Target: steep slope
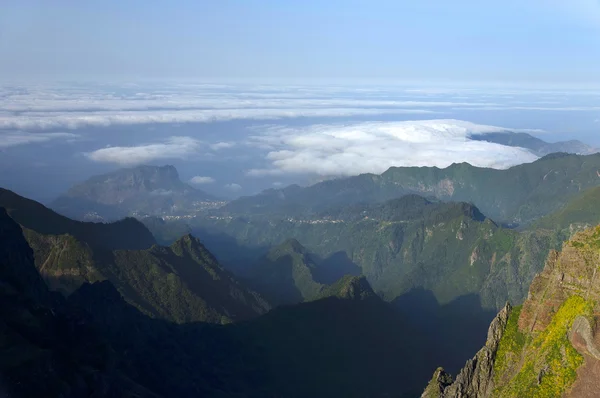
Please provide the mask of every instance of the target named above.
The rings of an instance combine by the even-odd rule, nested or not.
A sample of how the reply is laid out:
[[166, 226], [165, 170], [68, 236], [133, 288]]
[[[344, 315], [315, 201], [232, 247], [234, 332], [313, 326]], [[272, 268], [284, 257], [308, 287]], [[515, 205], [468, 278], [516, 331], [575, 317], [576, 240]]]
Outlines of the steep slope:
[[85, 396], [104, 397], [156, 397], [152, 393], [128, 379], [115, 365], [115, 354], [105, 340], [77, 314], [70, 311], [62, 297], [51, 295], [34, 267], [32, 253], [23, 236], [20, 227], [0, 207], [0, 303], [0, 381], [0, 395], [10, 397], [58, 397], [73, 398]]
[[366, 174], [354, 177], [327, 181], [304, 188], [292, 186], [283, 189], [269, 190], [255, 196], [241, 198], [229, 203], [221, 209], [221, 216], [259, 214], [269, 216], [296, 216], [317, 213], [333, 206], [351, 204], [380, 202], [411, 193], [427, 196], [432, 195], [443, 200], [472, 202], [485, 214], [495, 220], [504, 223], [526, 224], [560, 208], [571, 198], [586, 189], [600, 185], [600, 154], [584, 156], [561, 154], [551, 154], [532, 163], [519, 165], [506, 170], [479, 168], [465, 163], [452, 165], [444, 169], [433, 167], [393, 167], [380, 175]]
[[600, 265], [600, 226], [577, 234], [563, 246], [562, 252], [551, 253], [544, 269], [532, 282], [528, 297], [522, 307], [511, 308], [508, 304], [491, 325], [486, 346], [462, 370], [453, 383], [439, 368], [423, 396], [429, 397], [592, 397], [597, 395], [597, 378], [600, 367], [600, 339], [596, 331], [600, 306], [600, 289], [597, 283], [597, 272]]
[[600, 203], [600, 187], [593, 187], [583, 192], [575, 197], [559, 210], [544, 217], [539, 220], [532, 225], [532, 229], [536, 228], [559, 229], [578, 230], [583, 228], [587, 228], [600, 223], [600, 208], [597, 203]]
[[87, 217], [98, 217], [108, 220], [116, 219], [129, 215], [152, 215], [175, 214], [182, 212], [192, 212], [202, 207], [202, 202], [216, 201], [214, 197], [181, 181], [177, 171], [173, 166], [139, 166], [134, 168], [122, 169], [106, 174], [95, 176], [82, 183], [74, 186], [65, 194], [52, 203], [51, 207], [60, 213], [76, 219], [83, 219]]
[[157, 246], [148, 230], [138, 221], [131, 219], [109, 224], [78, 222], [59, 215], [36, 202], [21, 197], [9, 191], [1, 191], [0, 204], [9, 206], [9, 215], [22, 225], [23, 233], [34, 252], [35, 265], [46, 283], [51, 289], [69, 295], [85, 283], [110, 280], [130, 303], [149, 315], [178, 322], [202, 321], [216, 323], [223, 323], [250, 318], [267, 311], [270, 307], [259, 295], [240, 284], [229, 272], [225, 271], [199, 241], [189, 235], [184, 236], [168, 247]]
[[[469, 204], [432, 202], [413, 195], [375, 205], [343, 207], [322, 212], [316, 219], [265, 219], [261, 217], [198, 217], [192, 221], [193, 233], [200, 237], [224, 264], [244, 264], [246, 252], [276, 246], [283, 236], [296, 239], [310, 251], [320, 257], [315, 270], [330, 273], [327, 283], [332, 283], [346, 274], [364, 274], [374, 288], [390, 300], [415, 288], [431, 290], [442, 305], [464, 294], [480, 294], [485, 308], [499, 309], [508, 300], [521, 302], [534, 275], [541, 270], [548, 250], [560, 245], [553, 231], [519, 233], [513, 230], [504, 229], [482, 215], [477, 208]], [[223, 235], [232, 237], [225, 244], [218, 244]]]
[[549, 143], [526, 133], [504, 132], [497, 133], [471, 134], [470, 138], [474, 140], [490, 142], [508, 146], [519, 147], [528, 149], [535, 154], [539, 156], [544, 156], [549, 154], [558, 152], [585, 155], [592, 154], [600, 151], [577, 140], [564, 141], [553, 143]]
[[39, 203], [18, 195], [11, 191], [0, 188], [0, 207], [5, 208], [13, 219], [22, 226], [43, 235], [59, 235], [68, 234], [80, 241], [88, 244], [93, 247], [112, 250], [121, 249], [147, 249], [156, 243], [152, 235], [145, 226], [133, 218], [129, 218], [109, 224], [75, 221], [58, 214]]
[[69, 235], [47, 236], [25, 229], [25, 235], [34, 251], [36, 265], [48, 286], [67, 295], [78, 289], [82, 284], [110, 280], [127, 301], [148, 315], [181, 323], [197, 321], [223, 323], [250, 318], [267, 311], [269, 306], [260, 296], [242, 285], [228, 272], [224, 270], [198, 240], [187, 234], [168, 247], [155, 246], [145, 250], [94, 250], [84, 243], [78, 241]]
[[315, 281], [313, 274], [317, 267], [309, 252], [296, 239], [289, 239], [274, 247], [250, 269], [247, 276], [253, 287], [264, 295], [274, 305], [298, 303], [312, 299], [318, 296], [325, 286]]
[[232, 325], [220, 326], [201, 324], [175, 325], [148, 318], [124, 302], [109, 282], [100, 282], [85, 286], [69, 298], [92, 315], [119, 355], [127, 355], [128, 374], [137, 382], [165, 396], [190, 397], [245, 397], [256, 398], [270, 396], [295, 397], [360, 397], [415, 396], [418, 382], [423, 379], [424, 369], [434, 358], [417, 331], [406, 325], [392, 307], [375, 296], [359, 294], [352, 299], [333, 297], [301, 304], [281, 307], [253, 320]]

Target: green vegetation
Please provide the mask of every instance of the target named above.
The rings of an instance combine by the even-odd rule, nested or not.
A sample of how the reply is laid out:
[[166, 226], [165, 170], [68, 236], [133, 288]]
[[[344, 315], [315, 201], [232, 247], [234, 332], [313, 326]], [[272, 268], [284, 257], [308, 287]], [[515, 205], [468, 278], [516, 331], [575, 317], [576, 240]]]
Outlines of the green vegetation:
[[[494, 395], [501, 397], [531, 397], [548, 398], [561, 396], [566, 389], [572, 385], [576, 378], [576, 370], [583, 362], [583, 357], [576, 351], [568, 340], [567, 333], [577, 315], [589, 315], [592, 311], [592, 304], [579, 296], [570, 296], [560, 307], [549, 324], [544, 330], [533, 336], [532, 342], [523, 349], [521, 353], [523, 364], [517, 374], [506, 384], [497, 387]], [[508, 351], [512, 350], [513, 361], [518, 361], [519, 347], [523, 347], [523, 337], [518, 332], [511, 335], [515, 340], [509, 343], [510, 336], [506, 337], [504, 348]], [[498, 373], [507, 367], [501, 362]]]
[[572, 225], [579, 226], [587, 226], [600, 224], [600, 206], [597, 205], [600, 203], [600, 187], [593, 187], [583, 192], [575, 197], [559, 210], [542, 218], [533, 224], [531, 228], [565, 229], [569, 229]]
[[[147, 315], [180, 323], [201, 321], [215, 323], [226, 323], [250, 318], [266, 312], [270, 307], [264, 299], [235, 279], [231, 273], [225, 270], [197, 239], [189, 235], [183, 236], [169, 247], [157, 246], [148, 230], [138, 221], [131, 219], [109, 224], [77, 222], [59, 215], [37, 203], [21, 197], [9, 191], [0, 191], [0, 204], [10, 204], [9, 215], [22, 225], [25, 236], [33, 252], [36, 266], [47, 285], [53, 290], [69, 295], [76, 291], [82, 284], [110, 280], [128, 302]], [[143, 250], [125, 250], [149, 243], [149, 239], [152, 244]], [[106, 242], [102, 240], [107, 234], [112, 234]]]
[[[532, 231], [520, 232], [503, 228], [483, 216], [476, 207], [465, 203], [444, 203], [428, 201], [413, 194], [378, 205], [360, 205], [337, 208], [322, 212], [317, 220], [265, 218], [261, 216], [223, 218], [197, 217], [191, 221], [193, 233], [201, 238], [225, 265], [244, 276], [248, 271], [240, 266], [256, 261], [254, 256], [280, 244], [282, 236], [300, 241], [311, 254], [311, 272], [315, 280], [329, 284], [346, 274], [365, 275], [375, 290], [391, 300], [417, 287], [431, 290], [442, 305], [466, 294], [480, 294], [485, 308], [500, 309], [506, 301], [519, 303], [524, 299], [528, 285], [534, 275], [542, 269], [548, 250], [560, 248], [563, 238], [553, 231]], [[330, 274], [321, 278], [324, 272]]]
[[279, 245], [274, 247], [247, 272], [248, 278], [254, 288], [260, 292], [274, 305], [291, 304], [313, 299], [321, 293], [325, 285], [316, 281], [313, 274], [316, 269], [316, 265], [307, 250], [297, 241], [293, 239], [289, 239]]
[[349, 178], [327, 181], [305, 188], [292, 186], [279, 190], [270, 190], [255, 196], [241, 198], [228, 204], [223, 210], [233, 215], [249, 215], [290, 216], [313, 215], [332, 207], [352, 204], [381, 202], [412, 193], [436, 197], [443, 200], [461, 201], [473, 203], [487, 216], [499, 222], [526, 224], [559, 209], [583, 190], [600, 185], [597, 173], [600, 168], [600, 154], [586, 156], [561, 154], [550, 154], [532, 163], [519, 165], [506, 170], [480, 168], [464, 163], [452, 165], [444, 169], [433, 167], [393, 167], [380, 175], [367, 174]]
[[499, 343], [499, 344], [494, 365], [495, 375], [495, 384], [498, 385], [501, 383], [499, 376], [504, 374], [507, 369], [508, 364], [518, 362], [522, 353], [522, 351], [526, 343], [527, 336], [518, 329], [518, 322], [521, 312], [522, 306], [513, 307], [510, 315], [503, 335]]

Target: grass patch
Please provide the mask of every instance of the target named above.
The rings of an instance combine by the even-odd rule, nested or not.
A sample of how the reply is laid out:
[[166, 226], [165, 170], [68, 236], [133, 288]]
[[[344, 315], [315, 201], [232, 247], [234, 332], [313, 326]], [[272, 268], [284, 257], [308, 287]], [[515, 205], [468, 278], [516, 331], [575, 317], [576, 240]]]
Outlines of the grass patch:
[[[551, 322], [546, 329], [534, 336], [532, 343], [525, 347], [525, 362], [519, 371], [507, 385], [498, 387], [494, 395], [502, 397], [525, 397], [548, 398], [561, 396], [575, 381], [577, 368], [583, 363], [583, 358], [573, 347], [568, 340], [567, 333], [570, 329], [575, 318], [579, 315], [589, 315], [592, 310], [592, 305], [580, 296], [571, 296], [561, 306], [553, 317]], [[519, 338], [517, 329], [517, 335], [513, 335], [513, 341], [509, 340], [504, 344], [507, 353], [511, 349], [518, 349], [520, 343], [525, 343]], [[507, 370], [507, 365], [500, 363], [503, 367]]]

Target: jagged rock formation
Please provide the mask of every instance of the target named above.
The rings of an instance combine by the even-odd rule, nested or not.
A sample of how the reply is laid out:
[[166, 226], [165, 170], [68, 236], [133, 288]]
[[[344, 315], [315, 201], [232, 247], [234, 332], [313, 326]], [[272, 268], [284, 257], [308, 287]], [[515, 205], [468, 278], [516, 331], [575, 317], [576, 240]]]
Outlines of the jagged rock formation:
[[485, 397], [489, 395], [493, 388], [493, 371], [494, 363], [499, 344], [504, 333], [512, 308], [508, 302], [494, 319], [489, 327], [488, 334], [485, 346], [477, 353], [475, 357], [469, 360], [454, 381], [441, 367], [436, 371], [433, 378], [423, 394], [421, 398], [466, 398]]
[[188, 234], [180, 238], [168, 247], [158, 246], [145, 226], [134, 218], [108, 224], [74, 221], [58, 214], [40, 204], [5, 190], [0, 190], [0, 206], [7, 205], [11, 217], [20, 224], [28, 244], [33, 250], [36, 267], [49, 288], [66, 296], [80, 288], [83, 284], [109, 280], [124, 297], [126, 301], [150, 316], [181, 323], [201, 321], [215, 323], [225, 323], [248, 319], [267, 312], [270, 306], [260, 295], [243, 285], [231, 273], [224, 269], [199, 240]]
[[510, 307], [506, 307], [492, 323], [486, 345], [475, 358], [467, 363], [454, 382], [448, 386], [445, 378], [441, 378], [439, 369], [425, 392], [423, 397], [471, 397], [590, 397], [597, 396], [597, 377], [600, 373], [600, 335], [596, 330], [600, 305], [600, 286], [597, 281], [600, 264], [600, 226], [577, 234], [565, 244], [561, 252], [551, 251], [543, 271], [535, 277], [530, 287], [528, 298], [523, 305], [510, 311]]

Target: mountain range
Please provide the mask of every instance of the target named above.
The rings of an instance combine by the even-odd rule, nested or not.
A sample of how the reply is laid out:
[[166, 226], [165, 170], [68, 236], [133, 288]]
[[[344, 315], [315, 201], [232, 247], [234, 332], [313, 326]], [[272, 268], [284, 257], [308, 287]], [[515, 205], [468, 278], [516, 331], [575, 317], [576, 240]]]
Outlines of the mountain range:
[[[600, 244], [599, 223], [600, 155], [554, 153], [528, 164], [497, 171], [458, 163], [447, 168], [392, 168], [381, 175], [367, 175], [327, 181], [307, 187], [292, 186], [225, 203], [181, 182], [174, 167], [141, 166], [91, 178], [51, 204], [58, 212], [7, 190], [0, 189], [0, 347], [0, 392], [10, 396], [103, 397], [415, 397], [458, 397], [593, 396], [600, 354], [595, 332], [600, 295], [595, 286]], [[482, 137], [495, 142], [527, 148], [540, 154], [558, 148], [525, 135], [504, 133]], [[559, 143], [569, 151], [592, 152], [577, 143]]]
[[158, 246], [149, 231], [138, 221], [132, 218], [110, 224], [74, 221], [60, 215], [38, 203], [19, 196], [10, 191], [0, 190], [0, 207], [6, 208], [10, 216], [22, 226], [24, 235], [34, 254], [35, 265], [48, 286], [53, 290], [69, 295], [86, 283], [108, 280], [113, 284], [129, 303], [148, 315], [177, 322], [203, 321], [217, 323], [227, 323], [233, 320], [246, 319], [266, 312], [270, 307], [261, 297], [238, 282], [228, 271], [224, 270], [210, 252], [193, 236], [185, 235], [168, 247]]
[[586, 155], [550, 154], [534, 162], [523, 164], [504, 170], [474, 167], [466, 163], [454, 164], [444, 169], [433, 167], [392, 167], [381, 175], [367, 174], [347, 178], [325, 181], [305, 188], [295, 185], [280, 189], [272, 189], [255, 196], [245, 197], [232, 201], [219, 210], [220, 214], [241, 215], [255, 215], [277, 217], [311, 217], [332, 207], [364, 203], [376, 203], [410, 194], [416, 194], [427, 197], [432, 196], [445, 201], [461, 201], [473, 203], [487, 216], [500, 223], [526, 225], [547, 214], [560, 208], [571, 198], [588, 188], [600, 185], [600, 154]]
[[600, 152], [600, 149], [592, 147], [580, 141], [576, 140], [562, 141], [553, 143], [549, 143], [527, 133], [521, 132], [495, 132], [497, 133], [472, 134], [468, 137], [473, 140], [491, 142], [507, 146], [525, 148], [529, 150], [536, 155], [542, 157], [552, 153], [567, 153], [583, 155], [588, 155]]
[[[323, 291], [320, 298], [307, 303], [280, 307], [262, 316], [232, 325], [219, 325], [203, 322], [178, 323], [144, 312], [122, 295], [110, 279], [83, 283], [66, 296], [48, 289], [35, 262], [35, 253], [26, 239], [27, 230], [15, 222], [4, 209], [0, 207], [0, 292], [3, 304], [0, 308], [0, 350], [4, 359], [0, 362], [3, 392], [16, 397], [44, 396], [53, 397], [141, 397], [246, 396], [327, 397], [340, 394], [347, 397], [378, 396], [413, 396], [427, 369], [437, 357], [422, 333], [403, 320], [401, 313], [375, 295], [364, 277], [345, 277]], [[202, 293], [210, 295], [210, 288], [226, 289], [213, 279]], [[193, 245], [192, 237], [184, 237], [182, 245]], [[419, 360], [410, 362], [396, 360], [418, 356]], [[165, 295], [164, 290], [157, 289], [155, 295]], [[172, 251], [178, 254], [179, 248], [173, 246]]]

